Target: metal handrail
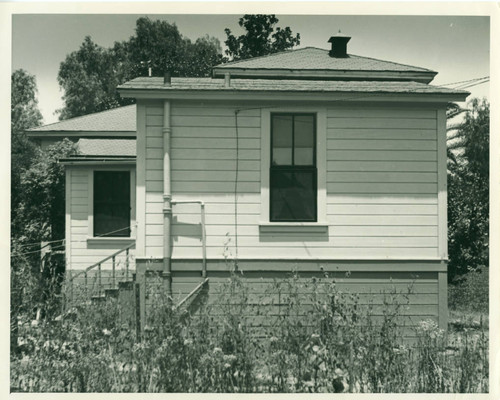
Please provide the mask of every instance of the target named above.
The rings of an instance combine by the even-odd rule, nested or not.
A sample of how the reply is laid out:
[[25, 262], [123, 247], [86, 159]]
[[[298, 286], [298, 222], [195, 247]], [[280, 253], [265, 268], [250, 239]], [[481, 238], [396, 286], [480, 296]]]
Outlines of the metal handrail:
[[122, 252], [127, 250], [135, 246], [135, 243], [131, 243], [131, 244], [127, 246], [98, 262], [72, 276], [71, 276], [70, 280], [74, 280], [77, 277], [84, 274], [111, 259], [122, 253]]
[[199, 291], [209, 280], [209, 278], [206, 278], [201, 282], [178, 304], [173, 308], [176, 309], [180, 308], [183, 304], [187, 302], [188, 298], [189, 299]]
[[[126, 263], [125, 261], [126, 270], [125, 275], [128, 279], [129, 269], [129, 249], [136, 245], [132, 243], [112, 254], [101, 260], [95, 263], [83, 270], [74, 275], [71, 274], [67, 281], [67, 285], [69, 285], [70, 295], [70, 300], [72, 304], [74, 297], [73, 288], [74, 284], [74, 280], [78, 277], [84, 275], [85, 281], [85, 287], [84, 289], [87, 297], [88, 285], [88, 272], [93, 269], [97, 268], [97, 274], [94, 278], [94, 281], [92, 285], [92, 292], [94, 292], [94, 287], [97, 280], [97, 288], [99, 295], [101, 295], [102, 285], [101, 276], [102, 264], [112, 259], [112, 284], [114, 289], [116, 282], [115, 270], [116, 268], [116, 257], [122, 253], [126, 251]], [[62, 308], [63, 306], [63, 313], [67, 306], [67, 301], [63, 301]]]

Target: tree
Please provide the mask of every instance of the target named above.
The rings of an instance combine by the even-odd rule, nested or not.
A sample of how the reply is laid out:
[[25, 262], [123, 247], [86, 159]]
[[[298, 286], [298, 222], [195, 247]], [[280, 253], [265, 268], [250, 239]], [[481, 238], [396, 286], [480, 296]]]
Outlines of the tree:
[[[11, 239], [12, 249], [16, 248], [17, 238], [20, 233], [20, 227], [14, 222], [18, 220], [19, 206], [21, 195], [21, 174], [29, 167], [36, 149], [26, 136], [25, 130], [41, 125], [42, 116], [38, 108], [36, 78], [24, 70], [20, 69], [11, 74]], [[14, 261], [10, 265], [11, 279], [11, 307], [10, 312], [11, 334], [11, 350], [15, 352], [17, 345], [17, 317], [23, 297], [22, 288], [27, 288], [28, 286], [19, 264]]]
[[54, 248], [61, 249], [65, 230], [65, 196], [64, 183], [65, 179], [64, 168], [57, 160], [77, 153], [76, 145], [66, 138], [43, 151], [39, 147], [35, 149], [33, 162], [29, 168], [21, 173], [20, 180], [20, 196], [15, 224], [19, 228], [12, 234], [11, 259], [11, 295], [12, 311], [14, 315], [33, 312], [35, 308], [45, 307], [49, 287], [57, 290], [53, 285], [56, 279], [59, 283], [65, 265], [50, 264], [54, 270], [49, 271], [40, 269], [40, 241], [58, 241]]
[[210, 76], [211, 67], [222, 62], [221, 48], [217, 39], [206, 36], [197, 40], [194, 44], [189, 39], [182, 36], [175, 24], [143, 17], [136, 21], [135, 33], [128, 41], [116, 42], [112, 48], [104, 48], [94, 43], [88, 35], [78, 50], [69, 54], [59, 67], [58, 82], [63, 89], [65, 106], [60, 112], [60, 119], [70, 118], [133, 103], [133, 99], [122, 99], [115, 88], [126, 81], [138, 76], [148, 76], [150, 68], [153, 76], [162, 76], [167, 69], [174, 76]]
[[185, 76], [196, 77], [209, 76], [212, 67], [222, 61], [221, 48], [218, 39], [207, 36], [197, 39], [194, 45], [190, 39], [183, 37], [175, 24], [171, 24], [165, 21], [154, 20], [145, 17], [137, 19], [135, 35], [130, 38], [129, 43], [130, 58], [135, 69], [134, 76], [147, 76], [151, 67], [152, 76], [162, 76], [166, 71], [170, 71], [173, 76]]
[[232, 61], [254, 57], [261, 56], [286, 50], [300, 44], [300, 34], [293, 35], [291, 29], [287, 27], [283, 29], [279, 27], [273, 28], [279, 21], [275, 15], [265, 15], [259, 14], [255, 15], [245, 14], [239, 21], [239, 25], [245, 29], [246, 33], [237, 37], [232, 34], [230, 29], [226, 28], [225, 31], [227, 38], [225, 43], [228, 48], [226, 52]]
[[470, 103], [463, 122], [458, 128], [454, 136], [455, 140], [455, 146], [459, 151], [456, 157], [456, 162], [449, 164], [448, 183], [448, 207], [449, 269], [449, 279], [453, 280], [471, 270], [476, 270], [481, 267], [489, 265], [488, 245], [489, 241], [489, 103], [485, 100], [473, 99]]
[[26, 130], [38, 126], [42, 123], [42, 116], [38, 108], [36, 78], [24, 70], [20, 69], [15, 71], [11, 76], [11, 84], [12, 88], [11, 93], [11, 211], [13, 218], [11, 218], [11, 225], [12, 233], [15, 235], [18, 228], [12, 224], [18, 211], [18, 207], [20, 199], [20, 185], [21, 173], [29, 167], [34, 156], [35, 146], [26, 136]]
[[65, 104], [63, 109], [59, 110], [61, 120], [101, 111], [132, 103], [131, 99], [122, 99], [116, 90], [117, 86], [130, 78], [128, 57], [126, 47], [118, 44], [112, 49], [106, 49], [94, 43], [90, 36], [86, 36], [78, 51], [71, 52], [60, 65], [58, 76], [58, 83], [64, 91], [63, 99]]

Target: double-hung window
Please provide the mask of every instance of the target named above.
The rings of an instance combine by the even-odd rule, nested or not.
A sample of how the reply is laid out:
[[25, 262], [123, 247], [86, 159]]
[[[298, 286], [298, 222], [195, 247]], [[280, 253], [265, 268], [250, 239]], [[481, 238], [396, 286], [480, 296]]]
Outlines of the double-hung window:
[[94, 219], [93, 223], [94, 231], [94, 237], [130, 237], [131, 232], [130, 228], [131, 220], [131, 204], [130, 171], [94, 171], [94, 176], [93, 180], [94, 184], [93, 190], [94, 196]]
[[317, 222], [317, 177], [316, 154], [316, 114], [304, 113], [271, 113], [271, 155], [270, 178], [270, 222]]

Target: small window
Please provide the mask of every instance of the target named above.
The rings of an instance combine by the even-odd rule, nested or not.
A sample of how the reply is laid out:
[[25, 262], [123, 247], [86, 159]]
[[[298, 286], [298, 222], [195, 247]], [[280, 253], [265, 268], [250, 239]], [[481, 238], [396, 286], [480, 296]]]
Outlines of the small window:
[[131, 210], [130, 197], [130, 171], [94, 171], [94, 237], [130, 237], [130, 214]]
[[270, 183], [270, 222], [317, 222], [317, 178], [316, 155], [316, 119], [314, 114], [271, 114], [271, 154]]

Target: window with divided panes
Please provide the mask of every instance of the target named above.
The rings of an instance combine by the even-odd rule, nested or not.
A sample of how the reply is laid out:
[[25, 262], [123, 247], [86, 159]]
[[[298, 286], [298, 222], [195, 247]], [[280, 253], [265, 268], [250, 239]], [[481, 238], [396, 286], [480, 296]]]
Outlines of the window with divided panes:
[[316, 114], [288, 113], [271, 113], [271, 156], [270, 179], [270, 222], [317, 222], [317, 177], [316, 154]]

